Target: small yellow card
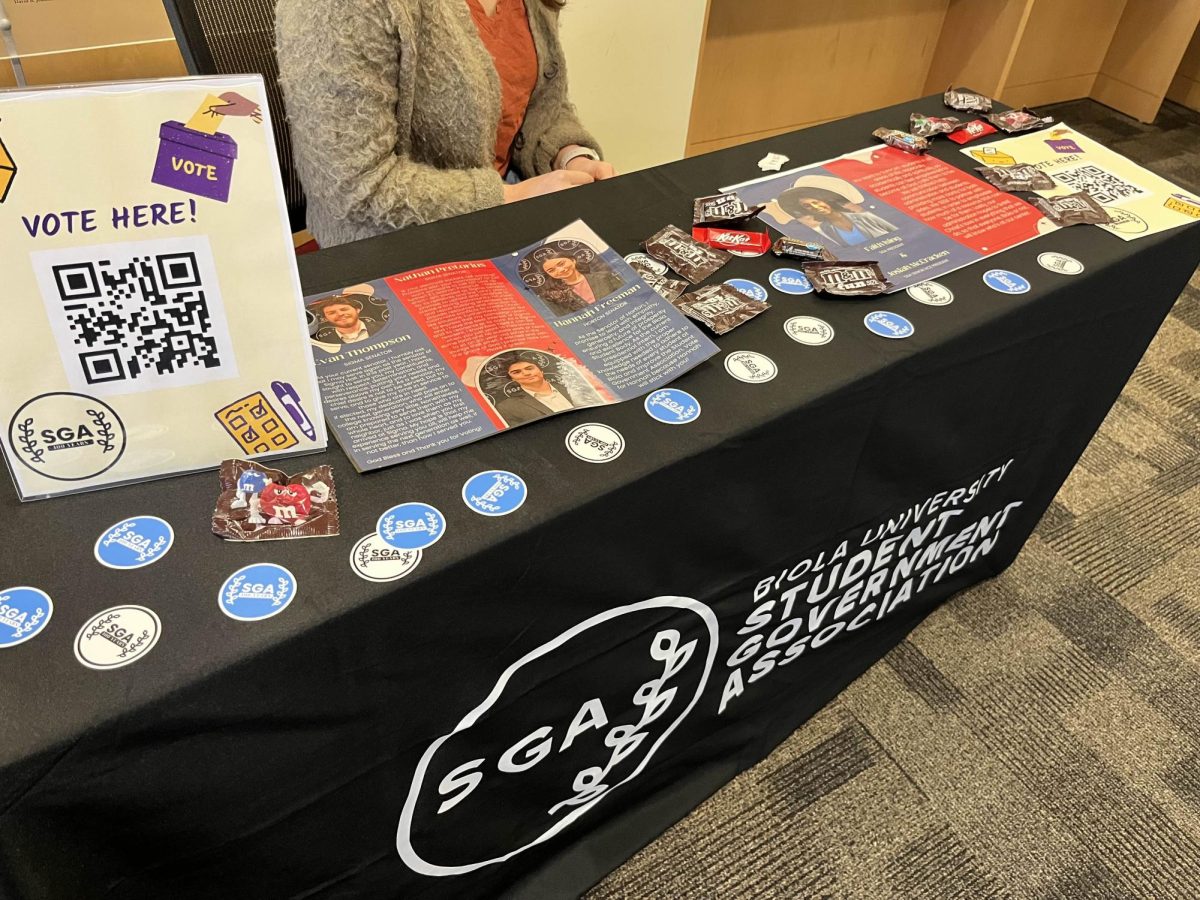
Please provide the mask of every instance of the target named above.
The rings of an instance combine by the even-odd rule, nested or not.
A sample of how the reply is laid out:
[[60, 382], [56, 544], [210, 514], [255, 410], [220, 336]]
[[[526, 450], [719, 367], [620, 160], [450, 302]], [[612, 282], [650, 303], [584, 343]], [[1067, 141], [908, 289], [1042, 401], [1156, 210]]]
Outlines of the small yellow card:
[[212, 110], [227, 106], [226, 101], [210, 93], [185, 125], [192, 130], [211, 135], [218, 131], [224, 119], [223, 115]]

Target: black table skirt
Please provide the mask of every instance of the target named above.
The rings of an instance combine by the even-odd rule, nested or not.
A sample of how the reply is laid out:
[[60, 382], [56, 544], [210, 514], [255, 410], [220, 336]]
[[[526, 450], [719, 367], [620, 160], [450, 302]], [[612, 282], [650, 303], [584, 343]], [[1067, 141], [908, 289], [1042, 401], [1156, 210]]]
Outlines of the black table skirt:
[[[681, 428], [655, 423], [637, 402], [560, 416], [445, 454], [359, 477], [337, 448], [304, 462], [333, 464], [341, 497], [341, 537], [246, 546], [223, 543], [208, 532], [218, 479], [209, 473], [24, 506], [3, 486], [2, 583], [40, 586], [56, 600], [54, 619], [36, 639], [0, 654], [0, 895], [18, 897], [561, 897], [584, 890], [786, 737], [954, 592], [1001, 571], [1015, 556], [1102, 420], [1200, 258], [1194, 227], [1128, 243], [1097, 229], [1076, 226], [939, 279], [957, 296], [949, 307], [922, 306], [904, 294], [847, 303], [772, 293], [773, 310], [718, 341], [723, 352], [676, 383], [702, 401], [701, 419]], [[572, 191], [324, 251], [300, 260], [305, 292], [322, 291], [440, 261], [487, 258], [530, 243], [580, 217], [624, 254], [667, 222], [688, 226], [691, 198], [757, 175], [757, 159], [774, 150], [803, 165], [867, 145], [875, 126], [903, 127], [910, 111], [939, 112], [938, 97], [632, 174]], [[982, 518], [993, 526], [941, 555], [920, 589], [879, 618], [839, 617], [800, 591], [790, 595], [802, 624], [780, 631], [770, 667], [764, 660], [789, 588], [845, 564], [892, 519], [899, 535], [932, 521], [926, 499], [942, 493], [945, 538]], [[408, 578], [381, 585], [356, 578], [347, 561], [352, 546], [390, 505], [422, 499], [447, 513], [448, 532]], [[76, 630], [96, 612], [125, 601], [149, 606], [162, 617], [162, 639], [145, 659], [112, 673], [84, 669], [71, 652]], [[257, 560], [282, 563], [299, 577], [299, 596], [281, 616], [240, 624], [219, 613], [216, 590], [232, 571]], [[163, 515], [176, 529], [176, 545], [160, 563], [131, 573], [101, 569], [91, 553], [106, 525], [136, 514]], [[465, 479], [485, 469], [508, 469], [526, 478], [530, 499], [516, 514], [492, 520], [469, 511], [459, 497]], [[563, 444], [567, 430], [590, 420], [618, 428], [628, 445], [621, 458], [601, 466], [573, 459]], [[779, 366], [774, 381], [747, 385], [726, 375], [723, 358], [738, 349], [764, 353]], [[837, 329], [831, 344], [812, 348], [789, 340], [781, 326], [790, 315], [818, 315]], [[917, 327], [913, 338], [889, 342], [865, 331], [861, 317], [872, 308], [900, 311]], [[986, 289], [980, 275], [993, 264], [1025, 275], [1033, 290], [1011, 297]], [[1075, 278], [1051, 273], [1034, 262], [1047, 249], [1073, 255], [1087, 270]], [[776, 259], [736, 259], [719, 275], [766, 281]], [[397, 852], [398, 826], [411, 812], [411, 856]], [[938, 141], [934, 154], [968, 169], [956, 145]], [[597, 770], [617, 749], [622, 757], [603, 778]], [[730, 687], [734, 667], [744, 674], [740, 694]]]

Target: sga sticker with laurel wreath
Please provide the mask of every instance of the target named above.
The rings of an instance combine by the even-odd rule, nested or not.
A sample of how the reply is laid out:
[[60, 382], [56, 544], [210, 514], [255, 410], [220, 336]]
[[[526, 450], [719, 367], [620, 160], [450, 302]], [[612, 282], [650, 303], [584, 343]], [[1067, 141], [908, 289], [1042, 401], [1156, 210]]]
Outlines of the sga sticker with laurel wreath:
[[148, 654], [157, 642], [162, 630], [160, 618], [152, 610], [136, 605], [124, 605], [110, 608], [96, 615], [81, 628], [75, 640], [74, 649], [76, 657], [81, 664], [91, 669], [104, 670], [119, 668], [130, 664]]
[[218, 605], [227, 616], [240, 621], [258, 621], [272, 617], [283, 611], [295, 598], [299, 584], [294, 575], [285, 567], [272, 563], [258, 563], [243, 567], [228, 577], [221, 587], [218, 597]]
[[94, 549], [94, 555], [101, 564], [109, 568], [123, 570], [135, 569], [150, 565], [165, 556], [173, 544], [174, 533], [170, 524], [161, 518], [153, 516], [136, 516], [112, 525], [97, 539]]
[[421, 561], [422, 554], [421, 550], [401, 550], [388, 546], [377, 533], [372, 532], [358, 540], [350, 554], [350, 565], [354, 572], [363, 579], [374, 582], [385, 582], [397, 580], [411, 573]]
[[49, 622], [53, 612], [53, 602], [45, 592], [35, 588], [23, 586], [0, 590], [0, 649], [14, 647], [31, 639], [41, 632]]
[[12, 456], [24, 466], [48, 478], [61, 481], [81, 481], [101, 474], [114, 466], [123, 454], [126, 446], [126, 430], [118, 415], [107, 403], [86, 395], [68, 392], [51, 392], [32, 398], [20, 407], [9, 422], [8, 440]]
[[387, 545], [399, 550], [423, 550], [437, 542], [445, 534], [446, 520], [444, 516], [437, 508], [422, 502], [408, 502], [392, 507], [381, 516], [377, 524], [377, 533]]

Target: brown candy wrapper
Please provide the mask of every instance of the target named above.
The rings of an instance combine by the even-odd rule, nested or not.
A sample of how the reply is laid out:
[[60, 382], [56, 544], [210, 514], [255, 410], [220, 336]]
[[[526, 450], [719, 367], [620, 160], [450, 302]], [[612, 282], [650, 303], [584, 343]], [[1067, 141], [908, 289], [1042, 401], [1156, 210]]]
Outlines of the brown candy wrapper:
[[670, 278], [666, 276], [648, 271], [644, 273], [638, 272], [644, 282], [668, 301], [673, 301], [680, 297], [688, 288], [688, 283], [682, 280]]
[[782, 236], [776, 240], [771, 251], [778, 257], [812, 261], [832, 261], [837, 258], [826, 248], [821, 244]]
[[749, 206], [735, 193], [729, 193], [703, 197], [694, 199], [693, 226], [712, 225], [728, 227], [754, 216], [765, 209], [765, 205]]
[[990, 112], [992, 108], [992, 100], [986, 96], [973, 92], [966, 88], [950, 86], [944, 93], [944, 102], [946, 106], [961, 111]]
[[671, 302], [687, 316], [705, 325], [718, 335], [726, 333], [770, 308], [770, 303], [754, 300], [725, 284], [704, 286]]
[[331, 466], [322, 465], [291, 476], [248, 460], [230, 459], [222, 462], [219, 472], [221, 490], [212, 519], [212, 532], [227, 540], [251, 541], [334, 536], [339, 535], [339, 517], [337, 496]]
[[928, 150], [929, 144], [928, 139], [897, 130], [885, 128], [878, 128], [871, 132], [873, 136], [890, 146], [915, 154], [921, 154]]
[[1057, 185], [1045, 172], [1030, 164], [1014, 164], [1016, 165], [990, 167], [984, 166], [975, 168], [982, 177], [1004, 192], [1053, 190]]
[[1009, 133], [1014, 133], [1041, 128], [1055, 122], [1054, 117], [1042, 117], [1027, 108], [1022, 108], [999, 113], [991, 113], [983, 117], [997, 128]]
[[652, 257], [668, 265], [693, 284], [698, 284], [724, 266], [733, 257], [728, 252], [711, 247], [695, 240], [674, 225], [668, 225], [643, 243], [644, 250]]
[[968, 123], [956, 117], [936, 117], [913, 113], [910, 117], [910, 130], [912, 134], [919, 137], [928, 138], [938, 134], [948, 134], [966, 127]]
[[1108, 224], [1112, 222], [1111, 216], [1092, 196], [1084, 191], [1071, 194], [1046, 198], [1040, 197], [1032, 198], [1031, 203], [1055, 224], [1063, 227], [1080, 224]]
[[878, 263], [873, 261], [852, 262], [848, 261], [802, 263], [801, 269], [812, 283], [815, 290], [825, 293], [841, 296], [869, 296], [883, 294], [893, 289], [894, 285], [888, 282]]

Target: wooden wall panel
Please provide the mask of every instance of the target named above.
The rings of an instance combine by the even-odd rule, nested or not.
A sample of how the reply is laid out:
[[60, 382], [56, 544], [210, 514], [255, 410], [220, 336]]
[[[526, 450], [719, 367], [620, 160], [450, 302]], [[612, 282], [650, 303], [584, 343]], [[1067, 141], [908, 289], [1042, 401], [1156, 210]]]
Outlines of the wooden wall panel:
[[1200, 28], [1195, 33], [1188, 48], [1185, 53], [1175, 77], [1167, 93], [1167, 98], [1196, 110], [1200, 110]]
[[1200, 0], [1136, 0], [1127, 5], [1095, 83], [1091, 97], [1143, 121], [1152, 121], [1172, 83], [1200, 19]]
[[[23, 57], [22, 64], [27, 83], [31, 86], [181, 76], [189, 74], [174, 39], [168, 41]], [[8, 60], [0, 60], [0, 87], [12, 87], [16, 83]]]
[[1000, 0], [996, 2], [981, 2], [977, 0], [950, 0], [939, 40], [921, 93], [932, 93], [944, 90], [951, 83], [969, 87], [991, 96], [997, 96], [1005, 82], [1013, 53], [1035, 0]]

